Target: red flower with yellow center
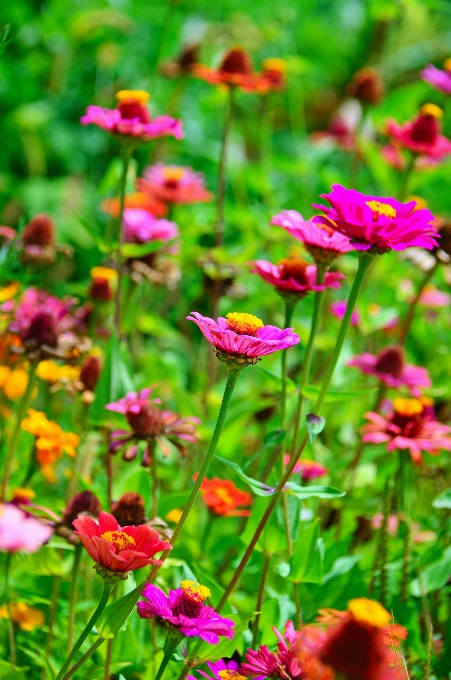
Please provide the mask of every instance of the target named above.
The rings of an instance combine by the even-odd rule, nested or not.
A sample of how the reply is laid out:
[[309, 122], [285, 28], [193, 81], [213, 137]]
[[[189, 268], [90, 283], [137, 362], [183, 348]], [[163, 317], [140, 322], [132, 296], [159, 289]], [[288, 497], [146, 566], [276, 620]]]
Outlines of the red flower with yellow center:
[[451, 153], [451, 140], [441, 134], [441, 125], [440, 120], [443, 115], [442, 110], [434, 104], [425, 104], [421, 108], [418, 116], [412, 121], [400, 125], [391, 118], [387, 124], [387, 132], [391, 139], [391, 142], [409, 150], [413, 153], [439, 159]]

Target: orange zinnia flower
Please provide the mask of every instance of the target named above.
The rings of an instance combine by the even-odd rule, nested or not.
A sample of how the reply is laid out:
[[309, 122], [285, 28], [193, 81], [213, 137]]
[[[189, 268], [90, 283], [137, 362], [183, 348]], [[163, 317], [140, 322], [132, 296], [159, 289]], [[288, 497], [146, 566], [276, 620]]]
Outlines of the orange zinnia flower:
[[251, 92], [259, 92], [262, 85], [262, 79], [260, 73], [253, 72], [251, 57], [240, 47], [235, 47], [226, 54], [217, 69], [213, 69], [203, 64], [195, 64], [192, 72], [195, 77], [205, 80], [211, 84], [224, 85], [228, 87], [238, 87], [244, 91]]
[[252, 499], [249, 493], [239, 490], [231, 480], [225, 480], [215, 477], [210, 480], [205, 477], [200, 489], [204, 503], [213, 513], [223, 516], [246, 516], [250, 515], [250, 510], [237, 510], [239, 506], [251, 505]]
[[[125, 195], [124, 208], [138, 208], [151, 213], [156, 217], [166, 217], [168, 210], [167, 206], [150, 195], [143, 192], [136, 192], [136, 193]], [[119, 216], [120, 208], [120, 201], [118, 197], [105, 199], [101, 204], [101, 208], [103, 212], [116, 218]]]

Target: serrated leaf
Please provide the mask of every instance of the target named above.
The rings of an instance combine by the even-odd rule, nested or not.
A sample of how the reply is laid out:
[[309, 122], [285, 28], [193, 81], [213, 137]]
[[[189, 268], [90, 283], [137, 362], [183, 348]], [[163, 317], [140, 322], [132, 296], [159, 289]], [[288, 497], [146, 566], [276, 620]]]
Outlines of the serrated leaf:
[[312, 413], [308, 413], [306, 417], [307, 428], [309, 437], [310, 443], [313, 443], [318, 435], [322, 432], [325, 426], [326, 422], [322, 416], [316, 415]]
[[216, 458], [229, 467], [236, 473], [238, 477], [248, 485], [257, 496], [268, 496], [273, 495], [275, 491], [275, 487], [271, 487], [259, 481], [247, 476], [244, 472], [240, 467], [240, 466], [219, 456], [215, 456]]
[[284, 487], [284, 490], [294, 496], [301, 500], [314, 497], [330, 499], [337, 498], [344, 496], [347, 493], [333, 487], [325, 486], [301, 486], [294, 482], [287, 482]]
[[294, 546], [294, 551], [290, 561], [291, 568], [288, 579], [296, 583], [307, 583], [322, 584], [324, 555], [323, 546], [319, 534], [319, 521], [318, 519], [302, 531], [297, 541]]
[[451, 509], [451, 489], [447, 489], [434, 499], [432, 506], [435, 508], [446, 508]]
[[[347, 400], [357, 398], [374, 393], [376, 392], [378, 388], [370, 388], [372, 389], [360, 390], [328, 390], [323, 403], [329, 403]], [[311, 400], [316, 400], [320, 392], [320, 387], [313, 385], [308, 385], [303, 388], [301, 392], [303, 396]]]

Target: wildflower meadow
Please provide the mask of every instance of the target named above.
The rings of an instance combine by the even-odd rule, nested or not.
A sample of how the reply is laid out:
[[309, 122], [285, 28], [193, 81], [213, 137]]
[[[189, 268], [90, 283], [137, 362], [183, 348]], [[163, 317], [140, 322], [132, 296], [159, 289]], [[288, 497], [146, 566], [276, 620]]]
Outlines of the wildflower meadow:
[[190, 0], [12, 0], [0, 6], [0, 637], [0, 680], [449, 680], [451, 676], [451, 357], [451, 4], [445, 0], [293, 0], [251, 2]]

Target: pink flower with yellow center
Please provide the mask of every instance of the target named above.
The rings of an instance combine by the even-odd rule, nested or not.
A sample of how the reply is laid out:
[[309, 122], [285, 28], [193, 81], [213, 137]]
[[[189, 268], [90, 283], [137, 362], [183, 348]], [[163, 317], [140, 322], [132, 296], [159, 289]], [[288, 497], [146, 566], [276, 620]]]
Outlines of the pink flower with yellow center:
[[300, 214], [294, 210], [285, 210], [272, 218], [271, 225], [280, 226], [292, 236], [299, 241], [304, 244], [305, 249], [310, 253], [317, 263], [319, 262], [329, 264], [338, 257], [354, 249], [349, 239], [336, 231], [316, 224], [310, 220], [304, 220]]
[[297, 334], [293, 332], [292, 328], [281, 329], [270, 325], [265, 326], [259, 318], [251, 314], [234, 312], [227, 314], [226, 318], [220, 317], [215, 321], [196, 312], [192, 312], [192, 316], [185, 317], [198, 326], [206, 339], [214, 346], [217, 356], [221, 361], [230, 362], [236, 361], [242, 368], [251, 363], [256, 363], [261, 357], [279, 350], [283, 350], [298, 344], [300, 340]]
[[444, 64], [444, 71], [429, 63], [420, 73], [421, 78], [430, 85], [441, 92], [447, 95], [451, 95], [451, 59], [447, 59]]
[[434, 104], [426, 104], [421, 107], [419, 115], [412, 122], [407, 122], [401, 125], [392, 119], [387, 122], [387, 131], [392, 143], [396, 144], [410, 151], [415, 154], [427, 156], [430, 159], [440, 159], [451, 153], [451, 140], [441, 134], [441, 125], [440, 120], [444, 114], [440, 108]]
[[103, 571], [123, 573], [141, 568], [159, 562], [153, 558], [157, 553], [172, 549], [171, 544], [161, 540], [157, 531], [146, 524], [121, 527], [112, 514], [101, 511], [97, 521], [86, 515], [79, 516], [73, 523], [80, 540], [90, 556], [100, 568], [99, 573]]
[[115, 109], [109, 109], [91, 105], [87, 107], [85, 115], [79, 121], [84, 125], [94, 124], [116, 136], [144, 142], [164, 136], [172, 136], [178, 139], [183, 139], [182, 122], [166, 115], [158, 116], [151, 119], [147, 105], [150, 95], [145, 92], [136, 90], [122, 90], [115, 95], [119, 102]]
[[162, 163], [158, 163], [145, 169], [143, 178], [138, 178], [137, 182], [137, 186], [140, 191], [150, 196], [155, 200], [163, 203], [176, 204], [189, 204], [203, 202], [211, 202], [214, 195], [205, 188], [205, 180], [202, 173], [196, 172], [189, 167], [184, 166], [168, 165]]
[[234, 634], [234, 622], [217, 614], [212, 607], [205, 605], [205, 601], [210, 595], [210, 590], [204, 586], [189, 580], [181, 581], [181, 587], [175, 590], [170, 590], [168, 596], [159, 588], [152, 584], [146, 585], [142, 592], [145, 599], [138, 602], [138, 613], [141, 618], [150, 619], [155, 619], [171, 630], [175, 630], [185, 637], [198, 637], [212, 644], [217, 644], [220, 636], [232, 639]]
[[387, 451], [408, 450], [414, 463], [421, 463], [423, 450], [431, 455], [438, 455], [441, 450], [451, 450], [451, 427], [443, 424], [434, 419], [426, 405], [418, 399], [411, 399], [399, 398], [394, 400], [392, 410], [384, 416], [374, 412], [367, 412], [365, 416], [369, 422], [362, 429], [364, 442], [377, 444], [386, 443]]
[[366, 353], [353, 357], [346, 365], [357, 368], [367, 375], [372, 375], [389, 387], [397, 389], [406, 387], [414, 397], [420, 397], [423, 390], [431, 387], [431, 381], [427, 369], [406, 363], [405, 361], [403, 348], [399, 346], [392, 346], [380, 351], [378, 355]]
[[323, 283], [317, 284], [317, 266], [299, 258], [293, 257], [283, 259], [276, 265], [264, 260], [257, 260], [252, 263], [251, 273], [255, 273], [276, 288], [277, 292], [282, 295], [294, 295], [302, 298], [310, 292], [314, 292], [323, 291], [327, 289], [336, 289], [340, 287], [341, 281], [345, 279], [344, 275], [338, 272], [326, 272]]
[[[208, 661], [206, 663], [213, 675], [214, 680], [246, 680], [246, 677], [240, 674], [238, 662], [232, 660], [226, 661], [225, 659], [221, 659], [215, 663]], [[199, 670], [197, 672], [202, 676], [211, 680], [211, 676], [203, 671]], [[198, 680], [194, 676], [188, 675], [186, 680]]]
[[353, 189], [347, 189], [337, 184], [332, 186], [332, 192], [321, 196], [329, 201], [330, 206], [314, 205], [325, 214], [312, 218], [315, 223], [326, 226], [348, 237], [357, 250], [365, 251], [370, 249], [374, 252], [386, 252], [390, 250], [404, 250], [408, 247], [417, 246], [431, 250], [437, 246], [438, 233], [433, 224], [434, 217], [430, 211], [425, 209], [417, 210], [415, 200], [404, 204], [393, 198], [387, 198], [365, 195]]

